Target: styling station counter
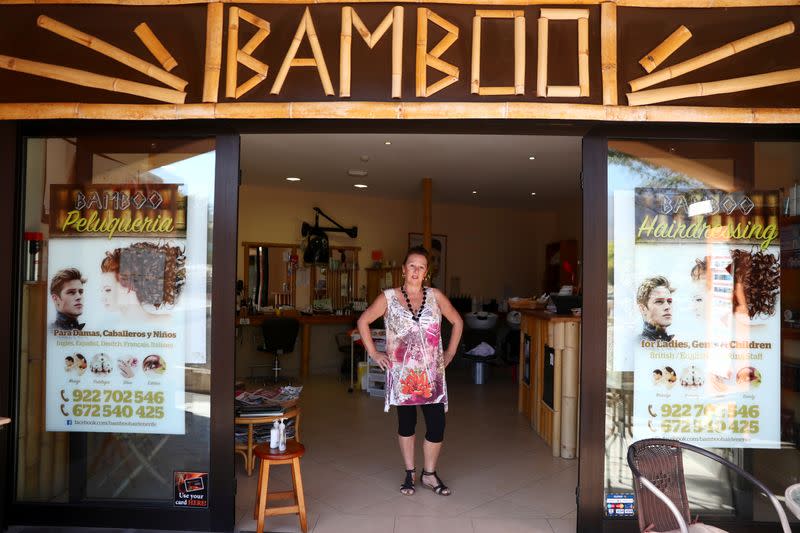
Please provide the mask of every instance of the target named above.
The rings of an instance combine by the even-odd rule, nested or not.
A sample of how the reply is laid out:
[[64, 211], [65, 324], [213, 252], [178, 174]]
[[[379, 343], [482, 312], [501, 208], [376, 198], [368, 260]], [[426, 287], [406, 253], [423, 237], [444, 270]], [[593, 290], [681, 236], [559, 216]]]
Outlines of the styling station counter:
[[271, 313], [252, 314], [245, 317], [236, 316], [236, 325], [239, 330], [241, 326], [247, 326], [260, 327], [264, 321], [277, 316], [296, 318], [300, 324], [301, 332], [300, 377], [304, 378], [308, 377], [310, 367], [311, 351], [311, 327], [319, 325], [332, 325], [353, 326], [358, 318], [359, 314], [346, 314], [342, 315], [328, 314], [318, 314], [308, 315], [300, 313], [296, 311], [285, 311], [278, 315]]
[[553, 456], [571, 459], [577, 456], [581, 317], [558, 315], [541, 310], [521, 309], [522, 317], [520, 328], [520, 359], [518, 409], [528, 419], [535, 430], [552, 448]]

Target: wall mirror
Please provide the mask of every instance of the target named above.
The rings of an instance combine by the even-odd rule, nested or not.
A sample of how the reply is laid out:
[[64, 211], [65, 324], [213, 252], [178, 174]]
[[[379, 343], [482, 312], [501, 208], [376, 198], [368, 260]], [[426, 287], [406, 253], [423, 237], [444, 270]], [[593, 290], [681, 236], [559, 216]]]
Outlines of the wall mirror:
[[252, 242], [243, 242], [244, 265], [243, 294], [258, 307], [279, 306], [297, 306], [297, 255], [299, 251], [299, 245], [286, 243]]

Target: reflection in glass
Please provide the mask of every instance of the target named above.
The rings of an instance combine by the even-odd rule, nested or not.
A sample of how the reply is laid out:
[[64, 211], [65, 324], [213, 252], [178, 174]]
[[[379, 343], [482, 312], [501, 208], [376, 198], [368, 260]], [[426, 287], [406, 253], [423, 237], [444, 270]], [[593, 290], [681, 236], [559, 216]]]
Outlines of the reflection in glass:
[[[164, 331], [163, 350], [157, 354], [129, 352], [110, 345], [102, 350], [90, 344], [91, 337], [64, 357], [47, 346], [46, 320], [56, 302], [49, 295], [48, 282], [53, 276], [44, 260], [42, 281], [22, 284], [22, 294], [19, 409], [16, 497], [18, 501], [70, 502], [90, 500], [146, 500], [171, 506], [173, 495], [172, 471], [210, 469], [210, 401], [211, 265], [215, 155], [213, 140], [139, 142], [108, 139], [27, 139], [25, 229], [43, 232], [50, 257], [56, 257], [57, 247], [76, 243], [72, 261], [83, 266], [85, 303], [79, 317], [85, 331], [124, 330], [159, 332]], [[84, 257], [78, 251], [82, 241], [47, 237], [50, 222], [66, 223], [71, 215], [63, 207], [76, 204], [66, 191], [84, 190], [101, 198], [130, 198], [122, 192], [148, 188], [161, 192], [162, 209], [170, 205], [175, 229], [186, 238], [122, 237], [89, 239], [105, 252]], [[156, 405], [179, 412], [179, 431], [148, 433], [145, 429], [131, 433], [63, 431], [45, 430], [43, 412], [50, 408], [52, 387], [46, 378], [56, 360], [59, 372], [81, 387], [61, 391], [62, 412], [75, 416], [90, 399], [81, 393], [98, 379], [126, 380], [115, 394], [142, 392], [140, 400], [153, 405], [137, 414], [138, 406], [130, 406], [132, 417], [160, 417]], [[167, 371], [177, 372], [184, 387], [148, 396], [148, 381], [161, 379]], [[89, 206], [86, 213], [105, 222], [127, 215], [125, 207]], [[168, 349], [171, 330], [177, 327], [185, 333], [185, 351]], [[180, 304], [181, 325], [166, 326]], [[116, 416], [130, 414], [124, 399]], [[50, 211], [51, 201], [60, 209]], [[156, 208], [143, 217], [155, 216]], [[80, 459], [71, 465], [70, 456]], [[101, 408], [98, 419], [105, 419]]]
[[[632, 493], [632, 482], [626, 459], [627, 446], [638, 439], [664, 436], [698, 444], [724, 457], [755, 475], [780, 496], [788, 485], [800, 482], [800, 457], [797, 428], [800, 415], [797, 370], [800, 365], [800, 336], [785, 319], [785, 311], [800, 308], [800, 274], [786, 265], [800, 250], [786, 238], [799, 217], [786, 211], [800, 157], [797, 144], [610, 140], [608, 166], [609, 193], [606, 435], [605, 494]], [[748, 486], [712, 462], [699, 457], [686, 456], [687, 493], [694, 512], [706, 518], [776, 521], [774, 510]]]

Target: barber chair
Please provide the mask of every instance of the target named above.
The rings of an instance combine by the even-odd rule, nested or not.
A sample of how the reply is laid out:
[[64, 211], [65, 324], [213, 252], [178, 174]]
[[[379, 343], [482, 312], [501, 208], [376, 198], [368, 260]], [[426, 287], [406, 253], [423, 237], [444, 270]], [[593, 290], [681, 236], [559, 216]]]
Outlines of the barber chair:
[[262, 324], [262, 332], [264, 339], [264, 345], [259, 347], [258, 350], [264, 352], [274, 354], [274, 359], [272, 367], [274, 374], [274, 380], [277, 384], [281, 368], [280, 365], [280, 356], [286, 353], [291, 353], [294, 349], [299, 329], [299, 322], [296, 318], [277, 317], [265, 320]]

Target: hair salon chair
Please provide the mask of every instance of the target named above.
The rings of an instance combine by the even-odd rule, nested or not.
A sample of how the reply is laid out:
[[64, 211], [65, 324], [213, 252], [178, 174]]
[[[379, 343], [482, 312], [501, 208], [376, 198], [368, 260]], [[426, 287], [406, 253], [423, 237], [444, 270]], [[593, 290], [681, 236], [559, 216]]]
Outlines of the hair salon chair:
[[299, 322], [296, 318], [277, 317], [264, 320], [262, 324], [262, 332], [264, 339], [264, 344], [258, 347], [258, 351], [274, 354], [274, 361], [272, 367], [275, 382], [278, 382], [280, 370], [280, 356], [286, 353], [291, 353], [294, 349], [299, 329]]

